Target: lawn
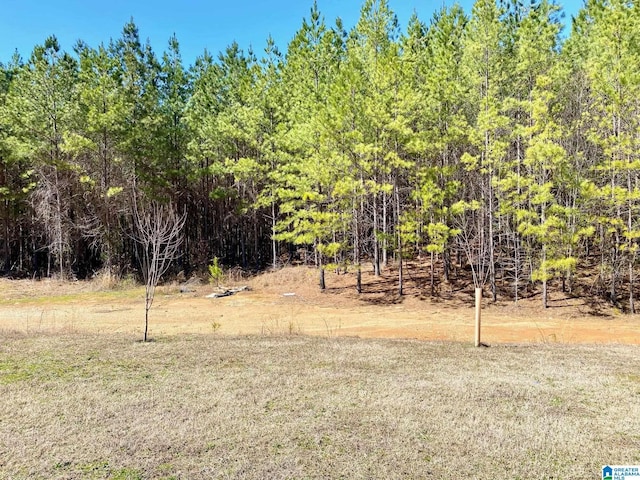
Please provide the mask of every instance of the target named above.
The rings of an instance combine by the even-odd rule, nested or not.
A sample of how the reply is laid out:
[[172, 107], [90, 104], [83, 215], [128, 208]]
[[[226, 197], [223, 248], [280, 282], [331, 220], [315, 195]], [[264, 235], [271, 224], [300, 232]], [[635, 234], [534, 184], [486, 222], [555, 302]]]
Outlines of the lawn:
[[308, 337], [299, 335], [227, 337], [213, 335], [171, 336], [143, 345], [132, 335], [31, 335], [3, 332], [0, 354], [0, 479], [226, 479], [331, 478], [598, 479], [603, 464], [640, 464], [640, 351], [637, 346], [504, 345], [478, 349], [462, 343]]

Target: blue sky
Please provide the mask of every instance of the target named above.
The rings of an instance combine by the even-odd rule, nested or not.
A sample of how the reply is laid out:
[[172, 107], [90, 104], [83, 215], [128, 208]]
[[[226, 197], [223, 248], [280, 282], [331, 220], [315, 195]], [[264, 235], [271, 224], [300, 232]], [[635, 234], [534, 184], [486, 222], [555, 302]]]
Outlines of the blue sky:
[[[64, 50], [71, 51], [77, 40], [81, 39], [93, 47], [119, 37], [124, 24], [132, 17], [139, 28], [143, 40], [149, 39], [159, 57], [165, 49], [169, 37], [175, 32], [180, 43], [184, 63], [191, 64], [206, 48], [215, 55], [235, 40], [245, 51], [251, 45], [258, 56], [262, 54], [267, 36], [271, 33], [281, 51], [285, 51], [289, 41], [302, 24], [302, 19], [308, 16], [313, 0], [173, 0], [111, 0], [107, 2], [88, 0], [1, 0], [3, 13], [0, 17], [0, 62], [6, 63], [17, 48], [23, 58], [28, 58], [34, 46], [43, 43], [47, 36], [55, 34]], [[328, 24], [332, 25], [337, 17], [341, 17], [348, 30], [357, 22], [362, 2], [358, 0], [318, 0], [318, 5]], [[434, 10], [442, 6], [443, 0], [389, 0], [392, 10], [397, 14], [403, 31], [414, 10], [423, 21], [428, 23]], [[568, 18], [576, 13], [582, 4], [582, 0], [567, 0], [562, 2]], [[469, 12], [474, 0], [458, 0], [464, 8]], [[444, 4], [451, 5], [454, 0], [445, 0]]]

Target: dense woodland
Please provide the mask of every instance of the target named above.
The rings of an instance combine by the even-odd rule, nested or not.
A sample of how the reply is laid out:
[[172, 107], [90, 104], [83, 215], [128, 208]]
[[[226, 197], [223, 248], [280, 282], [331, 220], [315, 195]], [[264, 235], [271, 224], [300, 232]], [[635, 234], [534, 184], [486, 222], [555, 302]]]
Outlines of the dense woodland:
[[121, 275], [139, 271], [134, 239], [136, 207], [153, 199], [187, 215], [181, 248], [173, 272], [203, 271], [215, 256], [225, 265], [258, 270], [294, 262], [345, 267], [356, 273], [368, 268], [376, 273], [393, 264], [402, 290], [403, 261], [419, 259], [428, 273], [427, 289], [453, 277], [484, 287], [494, 299], [501, 295], [515, 300], [535, 288], [546, 305], [549, 288], [601, 297], [632, 313], [638, 289], [640, 216], [640, 4], [632, 0], [588, 0], [570, 28], [563, 32], [562, 9], [550, 0], [478, 0], [469, 15], [456, 5], [442, 9], [427, 21], [414, 16], [403, 30], [386, 0], [365, 0], [356, 26], [347, 32], [339, 19], [330, 26], [315, 5], [283, 53], [270, 38], [260, 56], [233, 44], [215, 57], [205, 51], [192, 66], [184, 66], [176, 37], [160, 56], [142, 41], [134, 21], [125, 25], [119, 38], [94, 47], [79, 41], [72, 52], [63, 52], [54, 36], [34, 48], [27, 61], [16, 55], [0, 68], [0, 266], [8, 275], [87, 277], [104, 270]]

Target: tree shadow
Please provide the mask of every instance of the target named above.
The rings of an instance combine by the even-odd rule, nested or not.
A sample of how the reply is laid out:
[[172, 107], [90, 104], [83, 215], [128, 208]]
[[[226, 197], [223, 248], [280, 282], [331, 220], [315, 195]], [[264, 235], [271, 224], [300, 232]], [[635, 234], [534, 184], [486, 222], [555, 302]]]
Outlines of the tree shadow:
[[[450, 310], [472, 308], [475, 302], [475, 288], [471, 272], [461, 267], [454, 268], [450, 273], [449, 280], [445, 282], [442, 268], [436, 269], [432, 283], [429, 262], [411, 261], [404, 264], [403, 295], [398, 294], [398, 269], [396, 264], [384, 268], [380, 276], [376, 277], [372, 270], [362, 270], [362, 293], [356, 293], [356, 271], [342, 272], [336, 285], [328, 281], [325, 293], [332, 295], [344, 295], [351, 299], [356, 299], [364, 304], [380, 306], [405, 304], [408, 299], [413, 299]], [[551, 291], [547, 306], [554, 311], [573, 310], [582, 315], [604, 318], [613, 318], [612, 305], [600, 295], [594, 295], [588, 291], [588, 286], [583, 282], [576, 284], [571, 292], [562, 292], [561, 284], [554, 282], [549, 285]], [[518, 303], [515, 302], [514, 287], [507, 279], [499, 278], [496, 285], [498, 301], [493, 303], [488, 285], [484, 287], [483, 305], [511, 306], [520, 307], [520, 302], [524, 302], [523, 309], [532, 309], [536, 311], [543, 311], [541, 297], [542, 293], [540, 285], [524, 280], [518, 290]]]

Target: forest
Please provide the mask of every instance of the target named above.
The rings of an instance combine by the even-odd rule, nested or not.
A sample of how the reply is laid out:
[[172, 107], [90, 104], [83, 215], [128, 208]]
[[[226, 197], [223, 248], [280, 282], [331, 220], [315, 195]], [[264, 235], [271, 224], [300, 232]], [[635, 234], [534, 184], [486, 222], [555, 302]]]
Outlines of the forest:
[[628, 313], [636, 310], [640, 197], [640, 3], [628, 0], [587, 0], [569, 28], [563, 29], [563, 11], [553, 0], [478, 0], [470, 13], [455, 5], [444, 7], [426, 21], [415, 16], [402, 29], [387, 0], [365, 0], [358, 23], [348, 32], [339, 18], [330, 26], [315, 3], [283, 53], [269, 37], [263, 52], [244, 51], [234, 42], [216, 56], [206, 51], [190, 66], [184, 65], [175, 35], [160, 56], [141, 37], [133, 19], [110, 43], [91, 46], [79, 40], [72, 52], [64, 52], [53, 35], [35, 47], [27, 60], [17, 54], [0, 68], [0, 270], [11, 276], [87, 278], [107, 270], [118, 276], [140, 272], [135, 237], [137, 210], [156, 203], [186, 217], [179, 251], [170, 273], [204, 271], [215, 257], [225, 266], [257, 271], [298, 262], [318, 266], [322, 284], [327, 267], [357, 272], [354, 288], [360, 289], [361, 269], [377, 274], [393, 264], [401, 294], [404, 262], [417, 261], [428, 273], [427, 290], [454, 278], [483, 287], [495, 301], [499, 296], [515, 300], [536, 290], [546, 307], [549, 289], [602, 298]]

